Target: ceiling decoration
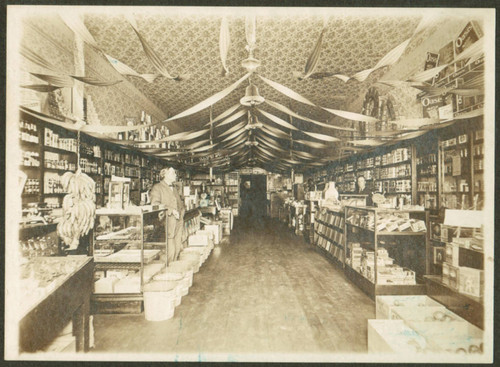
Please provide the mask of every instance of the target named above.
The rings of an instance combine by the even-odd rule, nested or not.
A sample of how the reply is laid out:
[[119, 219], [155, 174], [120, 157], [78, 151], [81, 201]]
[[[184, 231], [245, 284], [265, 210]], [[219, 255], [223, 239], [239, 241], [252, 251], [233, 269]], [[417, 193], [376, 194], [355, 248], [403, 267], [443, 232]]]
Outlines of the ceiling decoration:
[[[332, 14], [324, 20], [315, 44], [314, 39], [320, 29], [321, 19], [312, 15], [297, 16], [282, 14], [270, 16], [240, 15], [235, 11], [232, 17], [200, 13], [184, 15], [151, 12], [120, 15], [91, 13], [84, 16], [83, 21], [76, 16], [62, 18], [66, 25], [106, 59], [118, 73], [124, 76], [171, 117], [163, 121], [140, 126], [123, 126], [121, 132], [176, 120], [186, 128], [184, 132], [153, 141], [114, 141], [121, 144], [150, 149], [152, 144], [176, 141], [187, 142], [178, 152], [177, 161], [196, 166], [192, 158], [206, 158], [197, 165], [205, 168], [214, 153], [223, 149], [235, 149], [232, 163], [256, 162], [271, 164], [278, 158], [280, 167], [306, 167], [324, 156], [320, 149], [335, 147], [340, 150], [344, 149], [340, 142], [362, 147], [383, 144], [389, 139], [404, 139], [411, 135], [395, 136], [409, 132], [404, 130], [372, 137], [353, 134], [357, 130], [340, 123], [346, 120], [375, 124], [378, 118], [344, 110], [342, 104], [345, 96], [355, 94], [362, 89], [363, 82], [372, 83], [385, 68], [395, 63], [405, 51], [419, 28], [419, 17], [386, 16], [364, 17]], [[427, 88], [424, 82], [440, 71], [432, 69], [405, 81], [415, 87]], [[123, 80], [104, 80], [93, 77], [68, 75], [74, 79], [97, 86], [110, 86]], [[96, 133], [120, 131], [118, 126], [80, 126], [80, 130]], [[39, 78], [56, 87], [62, 87], [67, 81], [38, 73]], [[42, 66], [53, 67], [36, 54], [25, 52], [26, 57]], [[463, 59], [475, 56], [481, 46], [471, 47], [459, 56]], [[430, 124], [434, 122], [413, 120], [410, 124]], [[306, 59], [304, 72], [297, 71]], [[166, 151], [156, 153], [165, 157], [170, 156]], [[472, 88], [462, 93], [475, 93]], [[220, 162], [213, 159], [214, 168]]]

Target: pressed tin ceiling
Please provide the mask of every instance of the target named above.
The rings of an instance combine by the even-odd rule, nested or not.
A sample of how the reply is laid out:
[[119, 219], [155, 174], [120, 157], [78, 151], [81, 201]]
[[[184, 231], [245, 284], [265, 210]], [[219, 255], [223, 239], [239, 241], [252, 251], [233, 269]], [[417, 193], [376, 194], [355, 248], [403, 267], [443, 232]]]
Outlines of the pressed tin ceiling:
[[[317, 104], [325, 107], [343, 109], [345, 97], [359, 94], [363, 85], [375, 82], [385, 70], [376, 71], [363, 83], [353, 80], [346, 83], [333, 77], [318, 80], [310, 79], [299, 81], [293, 75], [293, 71], [302, 71], [322, 29], [324, 19], [327, 19], [327, 30], [324, 36], [320, 60], [316, 70], [352, 75], [358, 71], [372, 67], [389, 51], [411, 36], [420, 19], [420, 15], [365, 16], [338, 14], [331, 10], [326, 17], [306, 12], [302, 15], [274, 9], [269, 15], [256, 15], [256, 48], [253, 55], [263, 63], [257, 73], [292, 89]], [[139, 78], [127, 77], [139, 90], [170, 116], [177, 114], [222, 90], [247, 73], [241, 66], [241, 60], [247, 58], [245, 31], [245, 12], [236, 8], [227, 14], [231, 41], [227, 63], [230, 74], [223, 78], [219, 50], [219, 37], [222, 14], [201, 11], [188, 14], [164, 11], [158, 12], [138, 12], [133, 15], [140, 32], [161, 57], [171, 75], [190, 74], [191, 78], [178, 82], [160, 76], [151, 84]], [[102, 50], [142, 74], [156, 72], [143, 50], [140, 42], [124, 15], [118, 12], [95, 13], [85, 15], [84, 22]], [[252, 80], [265, 98], [291, 107], [296, 111], [309, 117], [325, 119], [334, 116], [289, 99], [268, 86], [254, 75]], [[244, 82], [239, 88], [213, 106], [214, 117], [237, 103], [244, 94], [248, 82]], [[180, 121], [186, 130], [200, 127], [209, 120], [209, 113], [207, 109]], [[274, 110], [279, 117], [287, 118]]]

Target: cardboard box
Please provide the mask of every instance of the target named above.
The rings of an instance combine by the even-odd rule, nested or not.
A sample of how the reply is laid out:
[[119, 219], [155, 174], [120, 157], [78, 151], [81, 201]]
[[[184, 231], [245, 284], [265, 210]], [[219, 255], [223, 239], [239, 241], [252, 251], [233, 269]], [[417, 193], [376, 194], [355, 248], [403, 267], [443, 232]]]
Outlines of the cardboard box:
[[141, 280], [139, 275], [138, 274], [136, 275], [130, 275], [118, 281], [114, 286], [114, 293], [140, 293], [141, 291]]
[[459, 247], [457, 244], [451, 243], [447, 243], [445, 247], [445, 262], [455, 267], [459, 267]]
[[218, 223], [220, 224], [215, 224], [205, 225], [204, 228], [206, 231], [210, 231], [213, 235], [214, 242], [215, 244], [219, 244], [222, 239], [222, 223]]
[[449, 280], [448, 281], [448, 285], [455, 290], [457, 290], [458, 292], [459, 286], [459, 268], [454, 266], [449, 266], [449, 272], [448, 276]]
[[114, 288], [115, 284], [119, 281], [119, 279], [115, 277], [109, 277], [105, 278], [102, 278], [94, 282], [94, 293], [114, 293]]
[[459, 267], [459, 272], [458, 281], [459, 285], [458, 289], [460, 293], [471, 295], [477, 297], [481, 297], [484, 292], [484, 271], [482, 270], [466, 267]]
[[209, 238], [210, 237], [206, 234], [193, 234], [189, 236], [188, 241], [188, 246], [208, 246], [210, 241]]
[[399, 353], [413, 354], [426, 349], [427, 343], [425, 339], [406, 325], [400, 320], [368, 320], [368, 353]]
[[407, 295], [403, 296], [376, 296], [376, 319], [392, 319], [392, 314], [393, 310], [403, 307], [408, 307], [417, 308], [417, 311], [422, 308], [427, 307], [444, 307], [439, 303], [428, 296], [418, 295]]

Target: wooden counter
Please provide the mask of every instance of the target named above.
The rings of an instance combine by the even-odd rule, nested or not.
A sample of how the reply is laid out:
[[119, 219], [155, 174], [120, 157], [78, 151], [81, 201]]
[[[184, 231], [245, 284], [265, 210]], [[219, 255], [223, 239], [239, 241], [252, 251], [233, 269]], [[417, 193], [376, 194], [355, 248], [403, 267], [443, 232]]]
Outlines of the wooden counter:
[[56, 280], [52, 290], [43, 297], [34, 301], [26, 310], [19, 323], [19, 352], [35, 352], [43, 349], [49, 345], [59, 334], [69, 322], [73, 321], [73, 333], [76, 339], [76, 352], [89, 351], [89, 307], [93, 275], [93, 261], [91, 257], [84, 256], [79, 267], [66, 276]]

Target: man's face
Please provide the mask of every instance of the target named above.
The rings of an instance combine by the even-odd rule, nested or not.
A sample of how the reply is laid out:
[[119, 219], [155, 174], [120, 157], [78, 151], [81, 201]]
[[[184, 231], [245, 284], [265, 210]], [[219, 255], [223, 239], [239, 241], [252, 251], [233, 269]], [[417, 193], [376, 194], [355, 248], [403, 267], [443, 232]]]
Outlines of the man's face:
[[364, 177], [359, 177], [358, 180], [358, 185], [360, 188], [364, 188], [365, 186], [365, 181]]
[[167, 184], [171, 184], [177, 180], [177, 175], [175, 169], [171, 168], [169, 168], [166, 173], [164, 180]]

